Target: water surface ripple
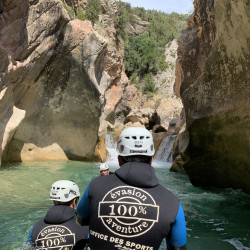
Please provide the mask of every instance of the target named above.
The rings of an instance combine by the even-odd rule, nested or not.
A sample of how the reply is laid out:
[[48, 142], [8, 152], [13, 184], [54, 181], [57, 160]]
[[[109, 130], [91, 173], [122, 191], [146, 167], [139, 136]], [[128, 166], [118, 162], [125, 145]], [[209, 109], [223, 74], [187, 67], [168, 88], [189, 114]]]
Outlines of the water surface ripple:
[[[233, 249], [244, 250], [250, 250], [250, 195], [244, 193], [239, 190], [225, 189], [226, 190], [214, 189], [203, 189], [194, 187], [190, 184], [187, 176], [169, 172], [169, 164], [158, 162], [154, 162], [156, 174], [160, 182], [163, 186], [167, 187], [176, 195], [183, 205], [186, 217], [188, 238], [187, 241], [188, 249], [215, 250], [229, 250]], [[1, 180], [0, 185], [1, 194], [0, 199], [0, 249], [4, 250], [23, 249], [28, 249], [24, 243], [27, 237], [31, 227], [36, 221], [45, 215], [47, 210], [53, 204], [48, 199], [48, 194], [51, 184], [55, 181], [61, 179], [69, 179], [75, 181], [79, 186], [82, 194], [88, 184], [94, 177], [99, 175], [99, 163], [70, 162], [42, 162], [38, 163], [30, 163], [12, 164], [6, 167], [0, 167]], [[163, 242], [160, 249], [166, 249], [165, 243]], [[116, 167], [112, 165], [110, 170], [115, 171]]]

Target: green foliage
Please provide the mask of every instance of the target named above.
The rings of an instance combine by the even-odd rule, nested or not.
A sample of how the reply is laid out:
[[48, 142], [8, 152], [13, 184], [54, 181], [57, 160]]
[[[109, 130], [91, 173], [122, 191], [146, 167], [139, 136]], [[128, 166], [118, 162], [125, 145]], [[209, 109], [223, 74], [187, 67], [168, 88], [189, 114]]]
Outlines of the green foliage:
[[127, 40], [127, 34], [128, 36], [126, 29], [126, 23], [133, 23], [134, 20], [133, 11], [130, 4], [121, 1], [117, 1], [116, 3], [119, 11], [118, 10], [118, 15], [115, 17], [114, 22], [114, 27], [115, 25], [117, 39], [120, 39]]
[[166, 44], [170, 42], [175, 39], [177, 39], [180, 37], [181, 31], [185, 28], [186, 22], [187, 17], [188, 19], [188, 15], [179, 14], [174, 12], [170, 14], [166, 14], [166, 13], [160, 11], [150, 10], [146, 10], [143, 8], [134, 8], [134, 14], [138, 15], [139, 17], [145, 21], [148, 21], [150, 24], [148, 28], [148, 31], [152, 37], [156, 40], [159, 47], [164, 48]]
[[130, 79], [130, 83], [134, 85], [135, 85], [136, 88], [141, 91], [141, 84], [140, 79], [135, 71], [131, 76]]
[[[125, 65], [127, 73], [130, 77], [135, 70], [137, 72], [140, 77], [142, 77], [147, 74], [151, 72], [151, 73], [155, 74], [161, 69], [162, 65], [161, 66], [162, 60], [158, 60], [161, 56], [160, 50], [157, 48], [155, 40], [151, 38], [147, 32], [146, 32], [136, 37], [135, 37], [131, 35], [129, 37], [128, 43], [125, 44]], [[164, 57], [163, 60], [164, 62]]]
[[130, 79], [130, 83], [133, 84], [137, 85], [138, 83], [137, 79], [138, 77], [136, 72], [135, 72], [131, 75]]
[[95, 23], [98, 19], [99, 14], [103, 13], [102, 12], [102, 10], [101, 1], [99, 0], [88, 0], [88, 2], [86, 8], [86, 15], [87, 19], [91, 21], [93, 23]]
[[169, 54], [174, 58], [175, 58], [175, 54], [176, 53], [172, 52]]
[[77, 8], [77, 12], [76, 15], [77, 19], [82, 20], [83, 21], [87, 19], [87, 16], [86, 16], [81, 8]]
[[[167, 14], [163, 12], [152, 10], [146, 10], [143, 8], [131, 8], [130, 4], [120, 1], [116, 1], [119, 14], [114, 21], [118, 39], [124, 41], [125, 51], [124, 60], [126, 73], [130, 78], [131, 82], [138, 86], [138, 81], [135, 79], [139, 78], [143, 85], [139, 88], [145, 93], [156, 93], [157, 91], [152, 76], [168, 68], [169, 66], [167, 62], [165, 62], [165, 57], [164, 53], [166, 44], [169, 44], [171, 41], [180, 37], [181, 32], [185, 27], [186, 20], [189, 16], [176, 13]], [[126, 24], [130, 22], [133, 26], [135, 20], [134, 15], [138, 16], [143, 20], [149, 22], [149, 25], [144, 33], [137, 36], [134, 36], [128, 33], [126, 29]]]
[[62, 2], [64, 8], [66, 9], [69, 16], [71, 20], [75, 19], [75, 13], [72, 7], [68, 6], [66, 3]]
[[64, 2], [62, 2], [63, 5], [65, 9], [66, 9], [71, 20], [76, 19], [82, 20], [86, 20], [87, 18], [83, 11], [79, 6], [77, 9], [75, 14], [75, 12], [73, 8], [69, 6]]
[[135, 72], [131, 75], [130, 79], [130, 83], [135, 85], [137, 89], [138, 89], [144, 94], [148, 95], [148, 97], [151, 97], [152, 95], [157, 93], [158, 91], [157, 86], [156, 88], [156, 83], [154, 82], [152, 73], [146, 74], [143, 78], [138, 76]]
[[144, 82], [142, 90], [143, 93], [146, 94], [150, 95], [151, 94], [156, 94], [158, 90], [156, 87], [156, 85], [154, 81], [151, 73], [147, 74], [144, 78]]

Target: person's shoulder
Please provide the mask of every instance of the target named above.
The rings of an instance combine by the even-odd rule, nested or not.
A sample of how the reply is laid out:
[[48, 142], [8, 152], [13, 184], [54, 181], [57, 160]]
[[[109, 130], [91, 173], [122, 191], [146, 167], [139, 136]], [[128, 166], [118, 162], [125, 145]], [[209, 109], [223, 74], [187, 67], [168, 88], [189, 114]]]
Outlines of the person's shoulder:
[[41, 219], [37, 221], [36, 221], [33, 226], [33, 232], [35, 228], [36, 229], [44, 220], [45, 219]]
[[45, 225], [44, 218], [41, 219], [35, 222], [32, 228], [32, 235], [37, 235], [40, 229]]
[[158, 186], [159, 190], [165, 194], [166, 195], [174, 199], [178, 200], [178, 199], [174, 193], [173, 195], [173, 192], [167, 188], [160, 184]]
[[78, 224], [74, 218], [74, 226], [77, 230], [78, 236], [81, 236], [82, 239], [86, 239], [88, 238], [89, 230], [89, 226], [84, 225], [84, 226]]
[[51, 209], [53, 209], [54, 206], [51, 206], [47, 211], [44, 216], [44, 217], [36, 221], [34, 225], [33, 224], [33, 228], [34, 228], [41, 225], [41, 224], [45, 224], [45, 219], [48, 214], [49, 213]]
[[100, 176], [97, 177], [90, 182], [90, 186], [97, 185], [100, 183], [110, 182], [112, 180], [110, 179], [116, 178], [116, 176], [113, 172], [112, 174]]
[[104, 176], [97, 176], [95, 177], [91, 180], [89, 184], [91, 185], [91, 184], [99, 181], [101, 177], [102, 178]]

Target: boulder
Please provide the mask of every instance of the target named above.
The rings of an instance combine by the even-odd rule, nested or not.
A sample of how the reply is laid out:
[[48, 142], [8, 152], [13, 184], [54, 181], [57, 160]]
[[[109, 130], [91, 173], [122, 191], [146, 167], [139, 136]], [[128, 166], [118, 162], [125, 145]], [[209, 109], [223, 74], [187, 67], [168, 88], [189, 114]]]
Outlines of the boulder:
[[185, 163], [182, 158], [181, 155], [178, 155], [175, 159], [170, 169], [171, 172], [181, 173], [182, 174], [186, 174], [186, 172], [183, 166], [184, 166], [184, 162]]

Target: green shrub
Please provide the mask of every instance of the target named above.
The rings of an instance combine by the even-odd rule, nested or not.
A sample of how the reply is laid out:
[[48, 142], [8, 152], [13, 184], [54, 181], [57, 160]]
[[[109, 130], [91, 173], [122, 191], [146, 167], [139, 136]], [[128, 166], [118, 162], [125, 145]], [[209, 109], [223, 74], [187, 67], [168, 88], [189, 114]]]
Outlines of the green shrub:
[[129, 79], [130, 80], [130, 84], [133, 84], [141, 93], [142, 91], [142, 82], [138, 76], [136, 72], [134, 72]]
[[142, 89], [143, 93], [146, 94], [150, 94], [148, 93], [155, 94], [159, 91], [158, 90], [154, 81], [151, 73], [147, 74], [144, 78], [144, 83]]
[[81, 8], [77, 8], [77, 14], [76, 15], [77, 19], [82, 20], [83, 21], [87, 19], [87, 16], [86, 16]]
[[63, 6], [66, 10], [71, 20], [75, 19], [75, 13], [72, 7], [68, 6], [66, 3], [62, 2]]
[[129, 23], [133, 23], [134, 19], [133, 10], [130, 4], [120, 1], [116, 1], [117, 6], [119, 11], [118, 10], [118, 15], [116, 16], [114, 20], [114, 24], [116, 31], [116, 38], [119, 40], [124, 39], [122, 40], [127, 41], [128, 37], [127, 31], [126, 28], [126, 23], [131, 22]]
[[[150, 10], [146, 10], [143, 8], [132, 8], [129, 3], [125, 3], [121, 1], [116, 1], [118, 8], [118, 15], [114, 21], [117, 32], [117, 36], [118, 40], [123, 41], [125, 49], [124, 60], [126, 74], [130, 77], [131, 82], [131, 83], [135, 82], [135, 85], [139, 87], [144, 93], [155, 93], [157, 90], [153, 81], [152, 75], [156, 74], [161, 71], [166, 70], [170, 65], [165, 60], [165, 48], [166, 44], [170, 44], [172, 40], [179, 38], [182, 30], [185, 28], [185, 22], [188, 17], [188, 15], [174, 13], [168, 14], [160, 11]], [[149, 25], [144, 33], [136, 36], [129, 34], [125, 27], [126, 27], [126, 23], [134, 24], [134, 15], [138, 16], [143, 20], [149, 22]], [[140, 80], [140, 85], [138, 80], [131, 79], [135, 74]], [[174, 52], [171, 56], [175, 57]], [[175, 66], [171, 65], [171, 69]]]
[[138, 82], [137, 77], [138, 79], [138, 77], [136, 72], [135, 72], [131, 75], [130, 79], [130, 83], [133, 84], [139, 83]]
[[173, 52], [171, 52], [170, 55], [171, 56], [175, 58], [176, 54]]
[[99, 0], [88, 0], [88, 2], [86, 8], [86, 15], [87, 19], [91, 21], [93, 23], [94, 23], [98, 20], [99, 16], [99, 14], [103, 13], [102, 12], [102, 10], [101, 1]]
[[71, 20], [77, 19], [82, 20], [86, 20], [87, 18], [83, 11], [79, 6], [77, 9], [75, 14], [75, 12], [73, 8], [69, 6], [64, 2], [62, 2], [64, 8], [66, 9]]

